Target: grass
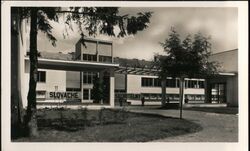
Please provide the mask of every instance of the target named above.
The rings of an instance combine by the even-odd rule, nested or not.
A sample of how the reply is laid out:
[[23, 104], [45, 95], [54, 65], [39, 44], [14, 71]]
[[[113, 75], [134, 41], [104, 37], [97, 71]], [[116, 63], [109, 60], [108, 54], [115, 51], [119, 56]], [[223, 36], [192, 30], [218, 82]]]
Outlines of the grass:
[[238, 114], [238, 108], [236, 107], [186, 107], [188, 108], [184, 108], [184, 110], [187, 110], [198, 111], [211, 113], [226, 114]]
[[105, 109], [101, 110], [38, 110], [38, 120], [39, 132], [40, 136], [36, 138], [31, 138], [25, 137], [16, 139], [11, 141], [20, 142], [145, 142], [168, 137], [179, 135], [183, 135], [189, 133], [193, 133], [198, 131], [202, 129], [200, 126], [187, 120], [148, 114], [131, 113], [124, 110]]

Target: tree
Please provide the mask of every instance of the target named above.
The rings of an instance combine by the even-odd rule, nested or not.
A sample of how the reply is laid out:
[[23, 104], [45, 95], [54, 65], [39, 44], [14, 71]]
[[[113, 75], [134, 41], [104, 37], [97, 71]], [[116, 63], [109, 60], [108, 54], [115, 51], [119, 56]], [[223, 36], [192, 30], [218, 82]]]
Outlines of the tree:
[[174, 78], [179, 78], [180, 92], [179, 98], [180, 104], [180, 118], [182, 118], [182, 108], [183, 100], [184, 96], [183, 95], [185, 78], [205, 78], [208, 76], [216, 74], [218, 65], [216, 62], [209, 62], [208, 59], [211, 54], [211, 44], [209, 41], [210, 38], [204, 36], [200, 33], [195, 34], [193, 40], [191, 35], [188, 35], [182, 42], [179, 35], [174, 28], [171, 28], [171, 31], [164, 43], [161, 43], [162, 46], [167, 55], [159, 58], [161, 72], [158, 74], [164, 78], [166, 78], [166, 76], [170, 76]]
[[[56, 38], [52, 34], [52, 27], [49, 22], [52, 21], [58, 21], [58, 16], [63, 14], [66, 19], [65, 24], [73, 31], [73, 23], [78, 25], [79, 34], [83, 37], [87, 35], [92, 36], [99, 34], [103, 34], [111, 36], [123, 37], [127, 35], [132, 35], [147, 28], [150, 21], [151, 12], [139, 13], [135, 16], [123, 15], [124, 16], [119, 15], [119, 8], [115, 7], [77, 7], [63, 8], [63, 9], [56, 7], [19, 7], [18, 10], [21, 19], [25, 19], [25, 18], [30, 20], [30, 52], [29, 56], [30, 64], [30, 75], [28, 97], [28, 105], [26, 114], [25, 123], [29, 136], [37, 136], [36, 106], [36, 95], [37, 73], [38, 58], [37, 43], [37, 34], [39, 30], [45, 33], [51, 42], [53, 46], [56, 46]], [[118, 34], [119, 35], [115, 35], [114, 28], [116, 25], [120, 30]]]
[[100, 103], [101, 100], [103, 100], [103, 94], [104, 96], [103, 90], [104, 92], [103, 88], [102, 84], [103, 85], [102, 79], [101, 81], [99, 74], [95, 74], [97, 75], [95, 76], [93, 82], [93, 86], [92, 93], [91, 93], [94, 103]]

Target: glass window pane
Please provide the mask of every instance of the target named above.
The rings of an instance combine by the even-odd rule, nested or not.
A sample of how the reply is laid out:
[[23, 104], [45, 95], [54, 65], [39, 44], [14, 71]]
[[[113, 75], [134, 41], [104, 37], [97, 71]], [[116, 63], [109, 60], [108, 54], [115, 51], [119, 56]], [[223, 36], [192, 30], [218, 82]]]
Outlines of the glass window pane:
[[89, 90], [87, 89], [83, 89], [83, 98], [84, 100], [88, 100], [89, 98]]

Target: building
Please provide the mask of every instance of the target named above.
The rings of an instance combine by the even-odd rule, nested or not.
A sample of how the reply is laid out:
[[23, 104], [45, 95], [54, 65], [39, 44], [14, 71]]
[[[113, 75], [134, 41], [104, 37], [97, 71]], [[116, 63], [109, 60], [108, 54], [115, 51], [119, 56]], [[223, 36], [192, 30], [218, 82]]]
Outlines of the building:
[[[114, 106], [114, 69], [120, 65], [113, 63], [113, 51], [112, 42], [105, 41], [101, 40], [81, 39], [77, 43], [75, 52], [69, 54], [57, 53], [59, 54], [44, 52], [40, 52], [38, 60], [38, 64], [37, 93], [37, 101], [38, 105], [55, 105], [59, 103], [78, 103], [86, 105], [87, 104], [100, 104], [110, 106]], [[95, 77], [99, 77], [104, 84], [106, 81], [105, 92], [106, 99], [99, 102], [94, 102], [92, 93]], [[29, 60], [26, 54], [25, 61], [25, 66], [26, 70], [25, 75], [27, 83], [28, 83], [29, 69]], [[28, 92], [27, 88], [24, 94]]]
[[[86, 105], [114, 107], [119, 98], [123, 98], [129, 104], [140, 104], [141, 96], [145, 96], [146, 104], [160, 104], [161, 94], [161, 83], [157, 76], [157, 70], [152, 62], [144, 60], [120, 58], [113, 57], [113, 43], [108, 41], [85, 38], [79, 40], [75, 45], [75, 51], [67, 54], [61, 53], [56, 53], [40, 52], [38, 63], [39, 70], [37, 77], [37, 105], [42, 106], [69, 105]], [[214, 77], [205, 79], [185, 79], [185, 88], [184, 92], [186, 100], [190, 103], [223, 103], [229, 106], [238, 106], [238, 61], [237, 57], [238, 51], [238, 49], [227, 51], [221, 53], [213, 54], [210, 59], [212, 61], [219, 61], [222, 66], [218, 75]], [[25, 22], [21, 22], [13, 12], [11, 22], [12, 27], [11, 38], [12, 69], [11, 72], [11, 94], [12, 100], [20, 100], [21, 105], [27, 107], [27, 100], [29, 77], [29, 60], [25, 38], [27, 33], [25, 31]], [[168, 76], [166, 85], [167, 101], [174, 102], [179, 100], [179, 81]], [[96, 102], [93, 99], [93, 90], [95, 77], [99, 77], [103, 83], [106, 83], [104, 93], [106, 99]], [[19, 96], [14, 92], [18, 92]]]
[[210, 61], [216, 61], [220, 63], [220, 67], [219, 69], [220, 73], [215, 77], [209, 78], [206, 79], [206, 90], [205, 95], [206, 93], [206, 99], [209, 102], [213, 101], [222, 102], [226, 103], [229, 106], [238, 106], [239, 102], [238, 101], [238, 49], [234, 49], [232, 50], [226, 51], [214, 54], [210, 57]]

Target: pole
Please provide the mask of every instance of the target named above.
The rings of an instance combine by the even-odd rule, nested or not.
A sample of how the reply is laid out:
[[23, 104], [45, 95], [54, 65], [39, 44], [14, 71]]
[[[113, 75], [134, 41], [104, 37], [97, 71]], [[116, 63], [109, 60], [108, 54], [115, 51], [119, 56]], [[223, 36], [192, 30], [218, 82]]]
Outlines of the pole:
[[182, 115], [183, 105], [183, 97], [184, 83], [184, 79], [182, 76], [180, 79], [180, 98], [179, 96], [180, 103], [179, 101], [180, 105], [180, 119], [182, 119]]

